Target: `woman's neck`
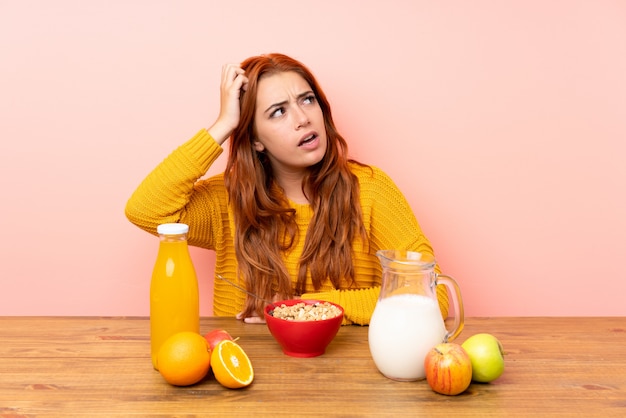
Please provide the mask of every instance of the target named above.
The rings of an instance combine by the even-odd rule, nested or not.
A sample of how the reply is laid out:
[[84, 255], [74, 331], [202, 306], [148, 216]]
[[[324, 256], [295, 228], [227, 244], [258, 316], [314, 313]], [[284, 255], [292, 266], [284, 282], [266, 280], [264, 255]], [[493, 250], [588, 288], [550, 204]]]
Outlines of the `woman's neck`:
[[281, 173], [280, 175], [276, 175], [276, 181], [280, 186], [283, 190], [288, 199], [295, 203], [302, 204], [308, 204], [309, 202], [302, 188], [302, 181], [305, 173]]

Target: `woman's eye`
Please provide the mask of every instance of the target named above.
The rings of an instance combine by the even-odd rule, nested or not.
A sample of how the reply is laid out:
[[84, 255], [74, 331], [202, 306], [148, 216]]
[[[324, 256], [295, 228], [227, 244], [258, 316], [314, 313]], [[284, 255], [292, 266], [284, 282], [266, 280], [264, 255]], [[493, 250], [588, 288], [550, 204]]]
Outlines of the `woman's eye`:
[[284, 113], [284, 108], [280, 107], [279, 107], [270, 114], [271, 119], [272, 118], [282, 116]]
[[304, 98], [303, 101], [306, 104], [310, 104], [315, 103], [316, 98], [315, 97], [314, 95], [309, 95]]

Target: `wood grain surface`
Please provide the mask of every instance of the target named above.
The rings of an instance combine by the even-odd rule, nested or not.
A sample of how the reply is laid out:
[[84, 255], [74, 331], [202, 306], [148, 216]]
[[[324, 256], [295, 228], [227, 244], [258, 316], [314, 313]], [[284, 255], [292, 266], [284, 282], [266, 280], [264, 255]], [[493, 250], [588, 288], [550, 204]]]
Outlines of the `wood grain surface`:
[[482, 416], [522, 417], [545, 416], [626, 416], [626, 318], [538, 317], [467, 318], [459, 343], [475, 333], [488, 332], [499, 338], [506, 351], [504, 375], [490, 384], [472, 384], [464, 394], [452, 397], [435, 394], [425, 381], [396, 383], [378, 373], [369, 352], [366, 327], [343, 326], [323, 356], [312, 358], [294, 358], [284, 355], [264, 325], [246, 324], [231, 318], [201, 318], [201, 334], [215, 328], [224, 328], [236, 337], [252, 361], [255, 372], [255, 381], [248, 388], [233, 390], [222, 387], [210, 373], [202, 382], [187, 388], [168, 385], [151, 365], [149, 343], [149, 320], [145, 318], [59, 317], [0, 317], [0, 417], [179, 416], [189, 417], [214, 416], [343, 416], [347, 417], [370, 416]]

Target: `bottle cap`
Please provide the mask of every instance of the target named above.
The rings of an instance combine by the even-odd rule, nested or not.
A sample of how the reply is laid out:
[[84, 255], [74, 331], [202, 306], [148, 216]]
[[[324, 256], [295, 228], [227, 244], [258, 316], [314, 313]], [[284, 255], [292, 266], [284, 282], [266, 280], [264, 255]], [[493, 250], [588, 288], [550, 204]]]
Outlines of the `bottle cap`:
[[179, 223], [168, 223], [166, 224], [162, 224], [157, 227], [158, 234], [163, 235], [177, 235], [184, 234], [188, 233], [189, 227], [187, 224]]

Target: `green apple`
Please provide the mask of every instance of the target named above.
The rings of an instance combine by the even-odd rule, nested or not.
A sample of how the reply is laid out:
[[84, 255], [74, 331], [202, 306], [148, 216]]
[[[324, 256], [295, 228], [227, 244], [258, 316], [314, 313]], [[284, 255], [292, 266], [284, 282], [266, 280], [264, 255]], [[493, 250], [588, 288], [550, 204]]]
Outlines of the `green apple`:
[[461, 344], [469, 356], [472, 364], [472, 380], [476, 382], [490, 382], [501, 376], [504, 370], [504, 354], [502, 345], [497, 338], [490, 334], [484, 333], [480, 333], [472, 336]]

